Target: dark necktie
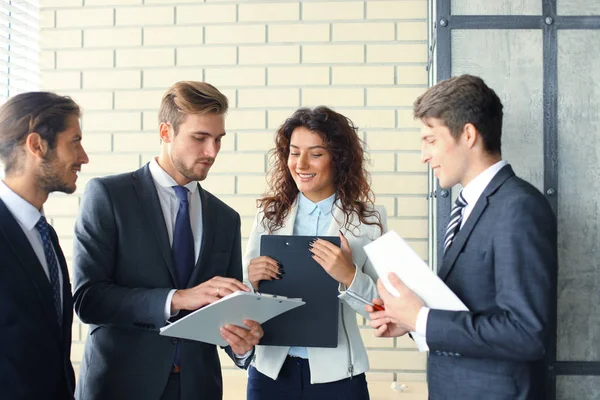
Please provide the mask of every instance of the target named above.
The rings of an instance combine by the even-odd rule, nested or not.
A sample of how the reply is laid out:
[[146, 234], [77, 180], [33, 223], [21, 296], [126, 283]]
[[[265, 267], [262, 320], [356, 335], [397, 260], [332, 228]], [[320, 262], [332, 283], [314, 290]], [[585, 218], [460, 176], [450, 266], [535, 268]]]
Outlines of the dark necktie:
[[461, 191], [455, 202], [455, 206], [452, 210], [450, 217], [450, 221], [446, 230], [446, 233], [444, 237], [444, 255], [446, 253], [452, 243], [455, 236], [460, 229], [463, 217], [463, 210], [467, 203], [463, 196]]
[[189, 190], [181, 186], [172, 186], [179, 200], [179, 208], [176, 217], [175, 226], [173, 234], [172, 253], [173, 259], [177, 274], [179, 288], [183, 289], [187, 287], [195, 262], [194, 251], [194, 242], [190, 219], [188, 195]]
[[46, 262], [48, 267], [50, 282], [52, 290], [55, 310], [56, 310], [59, 327], [62, 327], [62, 313], [60, 289], [59, 272], [56, 255], [53, 249], [50, 233], [53, 229], [47, 222], [45, 217], [41, 216], [35, 226], [39, 232], [42, 240]]

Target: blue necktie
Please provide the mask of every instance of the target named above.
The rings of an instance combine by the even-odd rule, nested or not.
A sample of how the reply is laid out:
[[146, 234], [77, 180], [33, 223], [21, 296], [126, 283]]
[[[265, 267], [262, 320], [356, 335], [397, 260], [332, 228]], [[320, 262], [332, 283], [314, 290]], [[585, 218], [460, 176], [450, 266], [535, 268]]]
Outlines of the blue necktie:
[[178, 280], [179, 288], [183, 289], [187, 287], [195, 262], [194, 251], [194, 242], [190, 219], [188, 195], [189, 190], [181, 186], [172, 186], [179, 200], [179, 208], [176, 217], [175, 226], [173, 235], [172, 252], [173, 259], [176, 270]]
[[[177, 276], [179, 288], [186, 288], [194, 266], [195, 257], [194, 256], [194, 242], [190, 219], [188, 195], [189, 190], [181, 186], [172, 186], [179, 200], [179, 208], [176, 217], [175, 226], [173, 234], [172, 254]], [[181, 358], [180, 347], [179, 342], [177, 345], [173, 364], [179, 367]]]
[[54, 299], [54, 305], [57, 315], [57, 320], [60, 328], [62, 325], [62, 312], [59, 276], [57, 260], [52, 244], [50, 233], [53, 229], [47, 222], [45, 217], [41, 216], [35, 226], [39, 231], [42, 241], [46, 260], [49, 272], [51, 286]]

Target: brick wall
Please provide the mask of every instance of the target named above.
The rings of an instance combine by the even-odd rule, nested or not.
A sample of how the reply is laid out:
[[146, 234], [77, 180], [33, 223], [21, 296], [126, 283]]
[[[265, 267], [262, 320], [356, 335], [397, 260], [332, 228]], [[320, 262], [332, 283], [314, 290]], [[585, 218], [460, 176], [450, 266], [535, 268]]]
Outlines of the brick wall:
[[[178, 79], [206, 80], [220, 88], [228, 97], [232, 108], [227, 119], [228, 136], [204, 186], [241, 213], [243, 235], [247, 237], [255, 210], [254, 201], [265, 189], [266, 151], [272, 147], [274, 130], [299, 106], [329, 105], [348, 116], [358, 125], [371, 153], [372, 186], [379, 204], [387, 206], [389, 228], [401, 233], [425, 259], [427, 255], [427, 168], [419, 163], [418, 125], [411, 118], [411, 103], [427, 86], [426, 62], [427, 52], [427, 0], [375, 1], [299, 1], [89, 0], [40, 0], [41, 38], [40, 66], [42, 88], [73, 96], [83, 107], [84, 145], [90, 156], [90, 164], [85, 166], [75, 196], [53, 195], [45, 206], [70, 261], [72, 250], [73, 226], [81, 192], [89, 178], [137, 169], [159, 151], [156, 116], [162, 92]], [[362, 332], [370, 357], [369, 383], [373, 399], [425, 399], [425, 355], [416, 351], [410, 339], [376, 339], [366, 325]], [[244, 398], [245, 372], [235, 369], [227, 357], [223, 357], [226, 400]], [[73, 362], [79, 365], [88, 328], [77, 322], [73, 326]], [[392, 391], [392, 383], [407, 385], [404, 391]]]

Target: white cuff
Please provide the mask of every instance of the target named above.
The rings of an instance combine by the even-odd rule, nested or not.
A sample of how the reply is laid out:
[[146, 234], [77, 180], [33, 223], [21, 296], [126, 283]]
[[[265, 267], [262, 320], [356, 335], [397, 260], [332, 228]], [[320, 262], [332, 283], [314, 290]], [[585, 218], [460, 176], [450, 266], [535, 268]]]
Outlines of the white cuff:
[[246, 361], [251, 354], [253, 350], [254, 349], [252, 349], [248, 351], [248, 352], [241, 356], [236, 354], [237, 353], [232, 352], [233, 355], [235, 360], [233, 361], [235, 362], [237, 366], [242, 367], [244, 366]]
[[428, 316], [430, 309], [427, 307], [422, 306], [420, 310], [417, 317], [416, 324], [416, 333], [426, 338], [427, 322]]
[[178, 311], [172, 314], [171, 311], [171, 305], [173, 296], [177, 289], [172, 289], [168, 294], [166, 301], [164, 313], [165, 317], [165, 321], [168, 321], [171, 317], [175, 316], [180, 312]]
[[356, 264], [353, 264], [355, 268], [355, 273], [352, 281], [349, 287], [347, 287], [342, 283], [340, 282], [338, 287], [338, 291], [341, 295], [342, 294], [347, 290], [348, 290], [353, 286], [358, 274], [358, 268]]

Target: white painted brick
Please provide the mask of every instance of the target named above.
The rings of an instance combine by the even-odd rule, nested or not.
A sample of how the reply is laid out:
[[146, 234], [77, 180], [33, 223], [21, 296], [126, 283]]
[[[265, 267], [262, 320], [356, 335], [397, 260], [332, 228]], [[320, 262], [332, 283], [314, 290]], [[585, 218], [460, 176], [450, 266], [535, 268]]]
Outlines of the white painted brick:
[[223, 44], [228, 43], [232, 44], [245, 43], [264, 43], [266, 38], [266, 28], [262, 25], [240, 25], [236, 26], [205, 26], [205, 42], [209, 44]]
[[60, 238], [74, 238], [74, 228], [75, 218], [71, 217], [52, 217], [52, 225], [56, 232]]
[[[171, 5], [175, 2], [172, 0], [144, 0], [145, 5], [146, 4], [167, 4]], [[198, 0], [177, 0], [177, 4], [184, 3], [193, 3], [195, 4], [199, 2]]]
[[412, 109], [408, 110], [405, 109], [397, 111], [398, 119], [398, 128], [421, 128], [421, 123], [419, 120], [415, 120], [413, 114]]
[[70, 71], [46, 71], [40, 73], [40, 84], [44, 89], [53, 91], [56, 90], [64, 90], [79, 89], [81, 86], [81, 81], [80, 72]]
[[[103, 6], [112, 5], [119, 6], [132, 5], [141, 4], [145, 2], [142, 0], [85, 0], [85, 5], [88, 6]], [[145, 1], [146, 4], [149, 1]]]
[[343, 3], [337, 2], [306, 2], [302, 3], [302, 19], [309, 21], [324, 21], [345, 20], [360, 19], [364, 19], [364, 3], [362, 2], [344, 1]]
[[228, 4], [226, 5], [208, 5], [178, 6], [176, 11], [177, 15], [177, 24], [190, 24], [195, 25], [209, 23], [217, 23], [236, 22], [236, 8], [234, 4]]
[[352, 120], [356, 126], [361, 129], [368, 128], [393, 128], [395, 124], [395, 114], [393, 110], [378, 110], [356, 109], [352, 109], [346, 110], [342, 109], [337, 111], [343, 114]]
[[52, 30], [44, 29], [40, 31], [40, 46], [43, 48], [52, 48], [56, 49], [73, 48], [81, 47], [82, 43], [82, 35], [81, 30]]
[[412, 106], [414, 102], [427, 88], [399, 88], [371, 88], [367, 89], [367, 106]]
[[141, 129], [141, 118], [139, 112], [88, 112], [83, 115], [82, 122], [82, 129], [85, 131], [96, 131], [100, 132], [113, 131], [136, 131]]
[[130, 91], [119, 91], [115, 92], [115, 109], [141, 110], [144, 109], [158, 110], [159, 109], [164, 90], [132, 90]]
[[232, 65], [236, 64], [236, 47], [199, 47], [195, 48], [181, 48], [177, 49], [177, 66], [193, 66], [197, 67], [213, 65]]
[[254, 195], [259, 196], [265, 192], [267, 188], [266, 175], [262, 174], [257, 176], [249, 175], [239, 176], [237, 180], [237, 193], [242, 194]]
[[392, 131], [387, 131], [367, 130], [367, 144], [371, 150], [387, 150], [391, 149], [398, 150], [410, 150], [419, 151], [421, 147], [421, 141], [418, 132]]
[[131, 67], [174, 66], [174, 49], [132, 49], [130, 50], [116, 50], [116, 67]]
[[[100, 152], [104, 153], [112, 151], [112, 135], [109, 133], [94, 133], [84, 132], [82, 144], [87, 153], [95, 153]], [[83, 168], [85, 169], [85, 165]]]
[[423, 0], [411, 1], [404, 0], [400, 1], [373, 1], [367, 2], [367, 19], [391, 19], [395, 20], [404, 19], [423, 19], [427, 18], [427, 1]]
[[88, 110], [108, 110], [112, 109], [112, 105], [113, 101], [111, 92], [72, 92], [71, 96], [82, 108], [84, 113]]
[[79, 197], [77, 196], [68, 195], [61, 193], [55, 192], [50, 195], [48, 199], [44, 204], [44, 211], [47, 216], [55, 217], [56, 216], [75, 216], [77, 212], [79, 205]]
[[131, 26], [166, 25], [173, 24], [174, 20], [174, 7], [116, 7], [116, 26]]
[[388, 217], [396, 216], [395, 215], [395, 198], [393, 197], [376, 196], [376, 199], [375, 204], [379, 206], [383, 206], [385, 209]]
[[333, 84], [358, 85], [367, 85], [390, 84], [394, 84], [394, 67], [390, 66], [333, 66], [332, 69]]
[[256, 198], [253, 196], [241, 196], [220, 196], [219, 199], [223, 201], [228, 205], [238, 212], [242, 217], [251, 217], [255, 216], [257, 210], [256, 203]]
[[[143, 131], [149, 131], [154, 133], [158, 133], [158, 124], [159, 126], [158, 117], [158, 110], [154, 111], [144, 112], [142, 114], [142, 123]], [[166, 86], [165, 89], [166, 91]]]
[[131, 152], [135, 153], [146, 152], [157, 152], [160, 148], [158, 133], [149, 134], [151, 133], [119, 133], [114, 135], [114, 151], [120, 153], [126, 153]]
[[274, 140], [275, 134], [272, 132], [253, 132], [249, 133], [237, 133], [237, 147], [238, 151], [258, 151], [267, 152], [274, 147]]
[[[367, 45], [367, 62], [372, 63], [410, 63], [421, 62], [425, 63], [427, 60], [427, 47], [420, 44], [400, 43], [398, 44], [373, 44]], [[425, 70], [424, 66], [422, 69]]]
[[75, 69], [98, 68], [110, 68], [114, 66], [113, 51], [108, 50], [70, 51], [64, 51], [57, 51], [56, 58], [57, 56], [57, 69]]
[[52, 8], [73, 7], [77, 7], [82, 6], [82, 0], [40, 0], [39, 3], [40, 8]]
[[421, 153], [400, 153], [396, 156], [398, 160], [397, 165], [398, 166], [397, 171], [402, 172], [418, 172], [427, 173], [427, 165], [421, 162]]
[[55, 63], [55, 51], [43, 50], [38, 53], [38, 57], [39, 66], [41, 70], [48, 69], [54, 69]]
[[55, 11], [51, 10], [40, 10], [39, 15], [39, 27], [42, 29], [47, 28], [51, 28], [55, 27]]
[[269, 3], [252, 3], [239, 4], [239, 22], [261, 22], [284, 21], [297, 21], [299, 18], [299, 7], [298, 3], [286, 3], [278, 4], [273, 2]]
[[428, 214], [428, 203], [427, 199], [423, 196], [419, 197], [399, 197], [397, 200], [398, 212], [398, 216], [411, 217], [426, 217]]
[[302, 63], [326, 63], [330, 64], [351, 63], [364, 63], [364, 45], [304, 45], [302, 48]]
[[141, 74], [139, 70], [107, 70], [103, 71], [83, 71], [83, 87], [86, 89], [131, 89], [140, 87], [140, 76]]
[[411, 175], [389, 174], [381, 175], [373, 174], [371, 187], [375, 194], [420, 194], [425, 195], [428, 187], [427, 175]]
[[142, 37], [141, 28], [112, 28], [108, 29], [100, 29], [84, 30], [84, 47], [119, 47], [140, 46], [142, 43]]
[[428, 33], [427, 24], [426, 22], [398, 22], [397, 25], [397, 40], [401, 41], [404, 40], [427, 40]]
[[174, 27], [164, 27], [144, 28], [144, 46], [158, 46], [171, 45], [176, 46], [195, 45], [199, 45], [203, 43], [203, 28], [200, 26], [194, 26]]
[[266, 122], [265, 111], [244, 111], [236, 109], [231, 109], [227, 115], [226, 122], [226, 126], [227, 130], [248, 129], [265, 129]]
[[402, 237], [406, 239], [427, 239], [428, 235], [428, 224], [426, 218], [418, 219], [404, 219], [388, 218], [388, 230], [394, 230]]
[[216, 159], [215, 163], [211, 169], [211, 171], [218, 173], [255, 172], [260, 173], [265, 171], [265, 158], [264, 154], [250, 153], [225, 153], [221, 152]]
[[233, 194], [235, 190], [235, 183], [236, 177], [230, 174], [224, 175], [219, 175], [210, 173], [205, 180], [201, 182], [202, 187], [210, 192], [215, 195], [226, 194]]
[[394, 172], [395, 168], [395, 155], [392, 153], [371, 153], [371, 163], [369, 167], [369, 172]]
[[[419, 369], [423, 370], [426, 368], [427, 354], [426, 352], [409, 351], [404, 351], [400, 353], [396, 352], [391, 352], [383, 350], [368, 350], [368, 354], [370, 366], [372, 370], [377, 370], [381, 369], [385, 370], [406, 369]], [[389, 385], [387, 384], [389, 391]]]
[[285, 120], [293, 114], [296, 108], [292, 108], [287, 110], [268, 110], [268, 128], [276, 130], [285, 122]]
[[427, 85], [428, 81], [428, 75], [424, 65], [422, 66], [396, 66], [396, 84], [418, 84]]
[[294, 45], [279, 45], [275, 46], [239, 46], [239, 64], [269, 65], [270, 64], [296, 64], [300, 62], [300, 46]]
[[330, 35], [329, 24], [283, 24], [279, 25], [269, 25], [269, 42], [322, 42], [329, 41]]
[[300, 66], [302, 67], [272, 67], [268, 68], [268, 83], [275, 86], [282, 85], [329, 85], [329, 67], [324, 66], [312, 67]]
[[205, 80], [218, 87], [261, 86], [265, 86], [265, 68], [259, 68], [251, 67], [249, 68], [209, 68], [205, 70]]
[[307, 88], [302, 89], [302, 105], [313, 107], [319, 105], [327, 105], [333, 107], [341, 107], [345, 106], [349, 107], [354, 106], [364, 106], [364, 90], [359, 88], [332, 88], [329, 87], [317, 89]]
[[107, 174], [120, 173], [134, 170], [139, 168], [139, 159], [138, 155], [122, 154], [114, 154], [106, 155], [94, 154], [90, 156], [90, 163], [86, 165], [86, 173], [92, 173]]
[[82, 8], [78, 9], [65, 9], [56, 11], [56, 27], [78, 27], [85, 28], [105, 26], [112, 26], [114, 21], [113, 9], [87, 9]]
[[295, 107], [299, 105], [299, 89], [290, 88], [280, 89], [266, 88], [268, 89], [240, 89], [238, 92], [238, 107]]
[[395, 29], [393, 23], [333, 23], [333, 42], [356, 41], [362, 41], [366, 42], [373, 41], [391, 41], [395, 39], [394, 37]]
[[143, 72], [143, 84], [144, 88], [161, 88], [165, 90], [176, 82], [186, 80], [203, 81], [203, 72], [201, 68], [170, 68], [168, 69], [148, 69]]

